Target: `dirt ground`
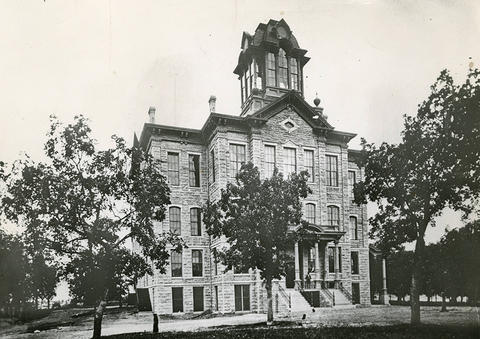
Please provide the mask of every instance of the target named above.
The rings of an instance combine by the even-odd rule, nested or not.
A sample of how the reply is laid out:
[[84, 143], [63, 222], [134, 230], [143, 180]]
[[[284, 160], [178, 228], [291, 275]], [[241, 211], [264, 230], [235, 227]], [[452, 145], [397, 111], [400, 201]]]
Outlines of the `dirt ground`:
[[[410, 308], [403, 306], [374, 306], [366, 308], [354, 308], [342, 309], [320, 308], [306, 314], [306, 319], [302, 320], [303, 313], [295, 313], [286, 318], [278, 319], [301, 322], [306, 326], [355, 326], [376, 325], [380, 326], [409, 323], [410, 317]], [[266, 314], [245, 314], [193, 320], [160, 318], [159, 331], [191, 331], [200, 330], [216, 326], [241, 325], [265, 322]], [[44, 330], [39, 333], [26, 333], [27, 325], [17, 326], [0, 330], [0, 336], [6, 338], [90, 338], [93, 330], [93, 320], [91, 316], [78, 319], [70, 326], [66, 325], [55, 329]], [[148, 312], [133, 313], [129, 310], [124, 312], [107, 314], [104, 319], [101, 334], [106, 335], [133, 332], [151, 331], [153, 323], [152, 314]], [[422, 307], [422, 322], [428, 324], [480, 326], [480, 309], [472, 307], [450, 307], [448, 312], [442, 314], [437, 307]], [[57, 316], [66, 319], [72, 316], [65, 313]]]

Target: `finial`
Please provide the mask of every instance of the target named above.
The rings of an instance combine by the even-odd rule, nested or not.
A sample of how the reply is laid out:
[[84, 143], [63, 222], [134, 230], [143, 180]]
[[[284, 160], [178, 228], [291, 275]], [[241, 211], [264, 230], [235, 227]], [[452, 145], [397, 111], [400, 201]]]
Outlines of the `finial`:
[[316, 107], [318, 107], [321, 101], [318, 97], [318, 93], [316, 91], [316, 96], [314, 100], [314, 103]]

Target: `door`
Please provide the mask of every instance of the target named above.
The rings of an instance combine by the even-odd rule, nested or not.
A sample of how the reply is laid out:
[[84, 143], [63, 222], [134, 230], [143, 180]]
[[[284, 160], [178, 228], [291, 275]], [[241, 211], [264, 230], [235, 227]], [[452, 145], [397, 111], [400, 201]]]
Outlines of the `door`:
[[294, 288], [295, 286], [295, 263], [293, 262], [288, 262], [286, 268], [286, 288]]
[[359, 283], [352, 283], [352, 303], [355, 304], [359, 304], [360, 302], [360, 292]]

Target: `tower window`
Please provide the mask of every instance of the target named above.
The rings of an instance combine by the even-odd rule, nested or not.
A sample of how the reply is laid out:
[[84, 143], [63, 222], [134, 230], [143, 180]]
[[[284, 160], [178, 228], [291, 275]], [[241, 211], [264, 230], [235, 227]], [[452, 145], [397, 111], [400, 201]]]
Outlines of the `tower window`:
[[262, 89], [262, 79], [260, 69], [258, 64], [254, 59], [254, 87], [258, 89]]
[[272, 53], [268, 53], [267, 56], [267, 85], [270, 86], [276, 86], [276, 74], [275, 59], [275, 55]]
[[291, 83], [290, 88], [294, 90], [299, 90], [298, 71], [298, 64], [296, 59], [295, 58], [291, 58], [290, 61], [290, 75]]
[[288, 88], [288, 67], [286, 54], [284, 50], [280, 48], [278, 55], [278, 69], [279, 87], [282, 88]]

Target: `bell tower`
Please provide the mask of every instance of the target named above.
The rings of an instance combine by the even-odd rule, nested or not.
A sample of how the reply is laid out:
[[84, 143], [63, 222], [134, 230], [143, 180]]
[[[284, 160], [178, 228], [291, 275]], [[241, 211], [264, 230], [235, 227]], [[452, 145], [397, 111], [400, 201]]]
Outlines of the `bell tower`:
[[242, 36], [241, 50], [234, 73], [238, 75], [240, 82], [242, 110], [241, 116], [249, 115], [269, 104], [289, 91], [298, 91], [303, 97], [303, 67], [310, 59], [304, 55], [308, 52], [300, 48], [296, 39], [286, 22], [282, 19], [279, 21], [271, 20], [266, 24], [262, 23], [258, 25], [253, 36], [245, 31]]

